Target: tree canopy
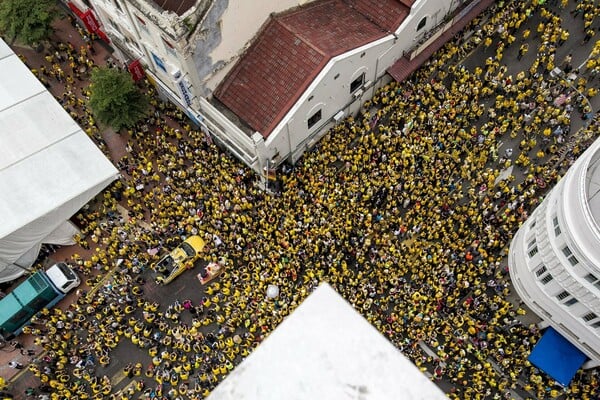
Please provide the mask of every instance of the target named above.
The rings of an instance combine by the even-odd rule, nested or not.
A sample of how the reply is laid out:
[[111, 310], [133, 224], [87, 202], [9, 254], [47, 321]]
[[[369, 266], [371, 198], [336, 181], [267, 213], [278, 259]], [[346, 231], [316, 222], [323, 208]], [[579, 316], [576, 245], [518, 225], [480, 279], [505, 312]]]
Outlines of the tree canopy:
[[117, 132], [126, 127], [131, 127], [147, 114], [149, 107], [149, 101], [146, 95], [140, 91], [129, 74], [116, 68], [100, 67], [93, 70], [91, 75], [90, 96], [89, 105], [92, 111], [99, 122], [110, 126]]
[[56, 0], [0, 0], [0, 31], [8, 40], [12, 41], [16, 40], [27, 45], [31, 45], [48, 39], [53, 30], [51, 24], [59, 12], [57, 7]]

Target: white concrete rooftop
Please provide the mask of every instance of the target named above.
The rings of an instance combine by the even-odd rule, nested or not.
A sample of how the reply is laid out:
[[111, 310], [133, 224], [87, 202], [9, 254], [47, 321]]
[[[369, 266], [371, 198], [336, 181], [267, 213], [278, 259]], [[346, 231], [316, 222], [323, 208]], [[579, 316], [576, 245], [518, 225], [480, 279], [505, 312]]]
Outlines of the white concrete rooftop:
[[323, 283], [289, 316], [277, 327], [263, 343], [222, 381], [209, 396], [208, 400], [370, 400], [435, 400], [447, 399], [443, 392], [391, 343], [372, 326], [327, 284]]

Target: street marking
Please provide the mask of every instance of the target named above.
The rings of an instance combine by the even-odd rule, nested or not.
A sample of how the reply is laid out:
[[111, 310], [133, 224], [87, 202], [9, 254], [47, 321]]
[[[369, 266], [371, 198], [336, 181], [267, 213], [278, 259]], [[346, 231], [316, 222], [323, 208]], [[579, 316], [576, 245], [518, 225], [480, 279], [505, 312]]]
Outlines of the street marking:
[[126, 378], [126, 374], [122, 371], [119, 371], [119, 372], [111, 377], [111, 384], [113, 387], [117, 385]]

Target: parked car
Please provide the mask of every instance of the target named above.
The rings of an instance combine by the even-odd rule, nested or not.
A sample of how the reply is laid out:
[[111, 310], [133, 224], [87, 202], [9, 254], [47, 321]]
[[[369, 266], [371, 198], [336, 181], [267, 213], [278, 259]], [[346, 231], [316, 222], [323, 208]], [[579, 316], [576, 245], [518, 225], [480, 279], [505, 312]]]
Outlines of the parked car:
[[192, 269], [194, 265], [205, 245], [205, 241], [198, 235], [187, 237], [180, 245], [164, 256], [156, 263], [151, 266], [156, 273], [155, 281], [159, 284], [168, 284], [187, 269]]
[[34, 315], [44, 308], [50, 309], [68, 293], [80, 284], [80, 280], [76, 273], [65, 263], [59, 262], [45, 271], [39, 271], [34, 273], [0, 300], [0, 333], [3, 337], [18, 335], [29, 322]]

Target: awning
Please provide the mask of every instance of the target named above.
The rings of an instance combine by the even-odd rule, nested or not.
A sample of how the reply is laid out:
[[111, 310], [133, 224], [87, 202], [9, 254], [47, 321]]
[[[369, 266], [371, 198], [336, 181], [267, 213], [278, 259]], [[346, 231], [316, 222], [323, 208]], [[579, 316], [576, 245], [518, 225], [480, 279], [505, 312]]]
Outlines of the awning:
[[535, 346], [528, 358], [529, 361], [548, 375], [560, 384], [567, 387], [578, 370], [586, 360], [587, 356], [550, 326]]
[[72, 242], [72, 236], [76, 231], [66, 222], [80, 209], [118, 177], [118, 171], [111, 162], [31, 72], [8, 45], [0, 39], [0, 69], [3, 73], [0, 77], [0, 189], [0, 216], [0, 282], [8, 282], [24, 274], [29, 266], [35, 261], [42, 243], [65, 245]]

